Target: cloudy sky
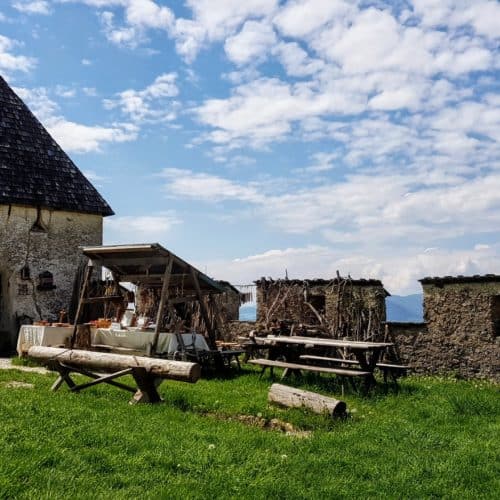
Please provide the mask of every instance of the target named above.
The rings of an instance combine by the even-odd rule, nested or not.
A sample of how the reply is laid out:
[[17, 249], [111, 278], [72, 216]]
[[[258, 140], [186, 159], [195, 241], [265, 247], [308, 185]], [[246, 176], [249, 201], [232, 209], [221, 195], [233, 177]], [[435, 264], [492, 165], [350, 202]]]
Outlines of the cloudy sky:
[[305, 278], [334, 276], [336, 271], [356, 277], [379, 277], [393, 294], [419, 291], [418, 278], [429, 275], [500, 273], [500, 116], [499, 69], [500, 3], [494, 0], [289, 0], [1, 0], [0, 5], [0, 71], [113, 207], [117, 215], [106, 220], [105, 239], [107, 243], [158, 241], [216, 277], [242, 284], [264, 276]]

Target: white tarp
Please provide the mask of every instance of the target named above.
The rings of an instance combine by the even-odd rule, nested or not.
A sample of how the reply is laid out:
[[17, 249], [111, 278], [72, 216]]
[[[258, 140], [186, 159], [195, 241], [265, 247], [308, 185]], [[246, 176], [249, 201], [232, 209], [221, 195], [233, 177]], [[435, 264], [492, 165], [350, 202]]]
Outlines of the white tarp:
[[17, 351], [20, 355], [23, 353], [27, 353], [28, 349], [33, 346], [44, 346], [53, 347], [61, 345], [66, 345], [73, 332], [73, 327], [54, 327], [48, 326], [22, 325], [20, 329], [17, 344]]
[[[73, 327], [57, 327], [45, 326], [23, 325], [20, 329], [17, 344], [17, 351], [20, 355], [27, 352], [31, 346], [43, 346], [54, 347], [68, 344], [73, 331]], [[127, 348], [146, 353], [149, 345], [152, 344], [155, 332], [136, 330], [92, 329], [92, 344], [96, 344]], [[177, 336], [173, 333], [160, 332], [158, 342], [157, 352], [172, 354], [180, 349]], [[201, 334], [195, 334], [195, 343], [193, 347], [193, 333], [183, 333], [182, 337], [185, 347], [191, 350], [195, 349], [201, 351], [209, 349], [205, 339]]]
[[[146, 352], [148, 345], [153, 343], [154, 337], [154, 332], [137, 330], [124, 330], [102, 329], [97, 329], [92, 340], [93, 344], [109, 345], [115, 347], [122, 347]], [[166, 353], [173, 353], [180, 350], [177, 337], [174, 333], [170, 333], [160, 332], [158, 342], [157, 352]], [[200, 334], [195, 334], [195, 346], [197, 350], [210, 350], [204, 337]], [[186, 348], [193, 350], [193, 335], [190, 333], [181, 334]]]

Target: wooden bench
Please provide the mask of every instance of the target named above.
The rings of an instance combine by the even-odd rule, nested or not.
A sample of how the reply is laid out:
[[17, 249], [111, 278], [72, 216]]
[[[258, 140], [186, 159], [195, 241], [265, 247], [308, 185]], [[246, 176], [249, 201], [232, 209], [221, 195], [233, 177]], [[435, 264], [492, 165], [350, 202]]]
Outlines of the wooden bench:
[[371, 375], [370, 372], [354, 369], [338, 368], [324, 367], [311, 365], [291, 363], [287, 362], [265, 359], [248, 360], [249, 363], [261, 366], [262, 367], [261, 376], [265, 373], [266, 368], [270, 368], [271, 377], [273, 374], [273, 367], [282, 368], [285, 370], [282, 376], [282, 379], [289, 375], [291, 371], [300, 374], [300, 370], [322, 373], [336, 374], [337, 375], [347, 377], [365, 377]]
[[335, 363], [341, 363], [353, 365], [359, 365], [359, 362], [356, 360], [339, 358], [335, 358], [313, 355], [301, 355], [300, 358], [302, 360], [321, 361]]
[[383, 363], [377, 363], [376, 367], [382, 371], [385, 383], [387, 383], [388, 374], [390, 375], [393, 381], [397, 383], [397, 378], [400, 376], [404, 376], [410, 368], [409, 366], [393, 364]]
[[[384, 382], [387, 383], [388, 375], [390, 375], [394, 382], [397, 382], [397, 378], [400, 376], [404, 376], [410, 368], [409, 366], [395, 364], [385, 363], [377, 363], [376, 368], [380, 370], [383, 374]], [[335, 358], [313, 355], [301, 355], [299, 359], [314, 361], [326, 362], [331, 363], [355, 365], [359, 365], [359, 362], [356, 360], [339, 358]]]

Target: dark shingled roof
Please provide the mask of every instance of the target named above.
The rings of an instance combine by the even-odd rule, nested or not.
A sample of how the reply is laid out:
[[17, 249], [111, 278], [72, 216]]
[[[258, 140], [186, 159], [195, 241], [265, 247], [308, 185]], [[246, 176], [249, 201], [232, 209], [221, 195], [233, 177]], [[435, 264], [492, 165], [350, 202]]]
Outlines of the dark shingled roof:
[[461, 275], [459, 276], [431, 277], [426, 277], [419, 280], [421, 284], [433, 284], [439, 286], [446, 284], [455, 284], [478, 283], [483, 283], [500, 282], [500, 275], [490, 274], [484, 275], [465, 276]]
[[0, 75], [0, 204], [12, 204], [33, 206], [95, 214], [106, 216], [115, 214], [111, 208], [94, 187], [59, 146], [24, 103], [13, 91]]

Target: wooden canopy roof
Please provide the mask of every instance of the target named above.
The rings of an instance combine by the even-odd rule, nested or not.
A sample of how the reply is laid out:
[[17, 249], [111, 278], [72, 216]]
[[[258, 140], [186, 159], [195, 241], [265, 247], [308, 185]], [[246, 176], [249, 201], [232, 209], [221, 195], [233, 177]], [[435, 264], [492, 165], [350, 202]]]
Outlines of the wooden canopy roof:
[[[117, 281], [145, 285], [153, 287], [162, 287], [165, 275], [169, 274], [169, 290], [175, 289], [185, 295], [196, 293], [197, 280], [201, 293], [221, 293], [225, 291], [224, 287], [201, 272], [188, 263], [159, 244], [146, 244], [120, 245], [84, 247], [83, 254], [92, 260], [94, 264], [102, 266], [110, 270]], [[171, 264], [171, 273], [166, 272]]]

